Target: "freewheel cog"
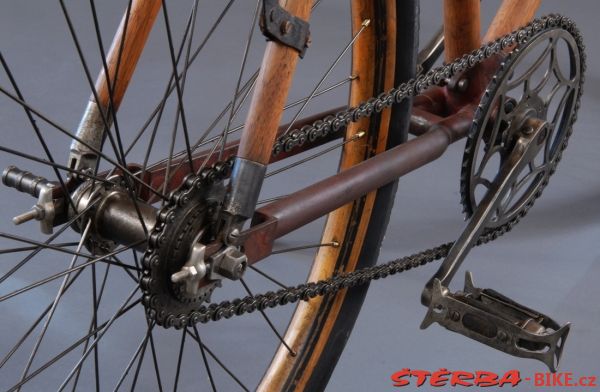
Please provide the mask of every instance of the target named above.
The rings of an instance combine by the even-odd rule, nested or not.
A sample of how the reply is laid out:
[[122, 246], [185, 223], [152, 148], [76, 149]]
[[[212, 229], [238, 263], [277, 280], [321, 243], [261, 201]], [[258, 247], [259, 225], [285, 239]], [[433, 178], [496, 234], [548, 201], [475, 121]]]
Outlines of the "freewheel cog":
[[168, 203], [159, 213], [157, 225], [150, 236], [149, 245], [143, 259], [144, 275], [141, 281], [141, 286], [144, 291], [144, 302], [148, 315], [160, 325], [167, 327], [174, 326], [178, 328], [184, 327], [187, 323], [187, 316], [194, 311], [199, 309], [204, 302], [208, 301], [213, 290], [220, 285], [220, 281], [214, 281], [206, 282], [193, 296], [186, 291], [183, 283], [173, 283], [171, 278], [173, 274], [180, 270], [189, 258], [191, 247], [198, 240], [198, 236], [209, 224], [208, 212], [213, 208], [211, 202], [207, 201], [207, 189], [200, 177], [190, 176], [180, 189], [172, 195]]

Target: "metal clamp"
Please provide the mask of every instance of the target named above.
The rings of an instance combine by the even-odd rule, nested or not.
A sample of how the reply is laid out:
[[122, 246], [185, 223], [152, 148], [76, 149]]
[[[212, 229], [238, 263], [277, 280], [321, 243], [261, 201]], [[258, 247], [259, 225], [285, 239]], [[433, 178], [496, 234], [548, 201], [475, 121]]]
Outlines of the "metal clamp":
[[278, 0], [263, 0], [263, 4], [262, 13], [260, 19], [260, 28], [264, 35], [270, 40], [276, 41], [282, 44], [297, 50], [302, 59], [310, 43], [310, 34], [309, 23], [291, 14], [279, 5]]
[[246, 219], [252, 217], [256, 206], [267, 167], [262, 164], [245, 159], [236, 157], [232, 172], [229, 192], [224, 204], [223, 210], [232, 216]]

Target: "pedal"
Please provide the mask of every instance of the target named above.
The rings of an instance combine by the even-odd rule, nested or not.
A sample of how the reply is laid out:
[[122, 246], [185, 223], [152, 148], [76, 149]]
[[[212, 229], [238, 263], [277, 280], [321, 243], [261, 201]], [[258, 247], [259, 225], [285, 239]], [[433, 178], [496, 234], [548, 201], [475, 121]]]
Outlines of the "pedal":
[[442, 285], [439, 279], [434, 280], [431, 292], [431, 301], [426, 315], [421, 325], [421, 329], [425, 329], [435, 322], [449, 330], [456, 332], [514, 356], [534, 359], [544, 362], [552, 372], [556, 372], [570, 328], [570, 323], [560, 326], [556, 321], [541, 313], [521, 305], [499, 293], [491, 289], [481, 289], [474, 286], [471, 273], [466, 272], [464, 292], [450, 293], [448, 289]]

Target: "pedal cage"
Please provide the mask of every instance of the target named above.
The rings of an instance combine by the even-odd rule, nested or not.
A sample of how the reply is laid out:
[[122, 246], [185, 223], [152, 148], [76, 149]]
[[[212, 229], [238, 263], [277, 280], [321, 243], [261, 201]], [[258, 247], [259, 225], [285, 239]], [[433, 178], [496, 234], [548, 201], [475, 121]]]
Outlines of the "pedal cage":
[[421, 329], [425, 329], [435, 322], [449, 330], [468, 337], [511, 355], [524, 358], [536, 359], [545, 363], [553, 373], [557, 369], [570, 328], [570, 323], [560, 326], [556, 321], [541, 313], [523, 306], [495, 291], [490, 289], [481, 289], [474, 286], [471, 273], [466, 272], [464, 292], [450, 293], [448, 288], [442, 286], [440, 280], [435, 279], [433, 284], [431, 302], [424, 320], [421, 325]]

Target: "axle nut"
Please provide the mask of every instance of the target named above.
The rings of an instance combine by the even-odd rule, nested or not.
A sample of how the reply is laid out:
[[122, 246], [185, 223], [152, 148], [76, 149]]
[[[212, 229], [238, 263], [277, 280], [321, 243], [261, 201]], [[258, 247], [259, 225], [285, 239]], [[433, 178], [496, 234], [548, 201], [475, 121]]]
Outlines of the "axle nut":
[[235, 280], [239, 280], [243, 275], [247, 267], [247, 258], [245, 254], [238, 249], [234, 247], [229, 247], [225, 252], [222, 259], [219, 263], [217, 268], [217, 272], [221, 275], [229, 279]]

